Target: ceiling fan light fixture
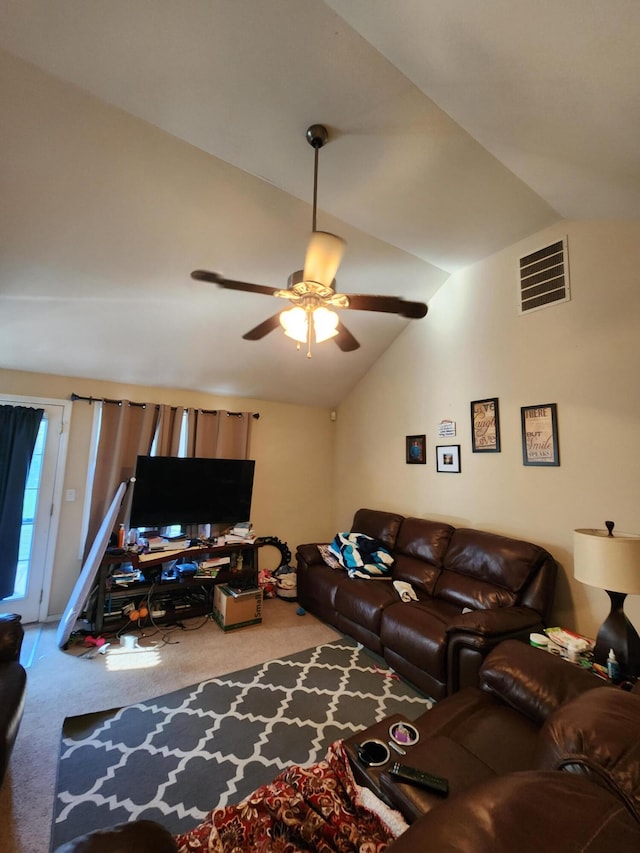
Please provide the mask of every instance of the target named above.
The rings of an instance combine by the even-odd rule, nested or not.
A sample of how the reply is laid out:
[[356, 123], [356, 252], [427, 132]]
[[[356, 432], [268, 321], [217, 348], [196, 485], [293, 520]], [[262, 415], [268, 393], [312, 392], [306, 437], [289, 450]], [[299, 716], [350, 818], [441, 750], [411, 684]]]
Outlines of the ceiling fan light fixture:
[[339, 317], [335, 312], [322, 306], [312, 309], [307, 309], [297, 306], [284, 311], [280, 315], [280, 321], [286, 336], [300, 343], [309, 343], [309, 314], [313, 319], [313, 329], [315, 342], [320, 343], [330, 339], [338, 334]]
[[340, 237], [331, 233], [322, 231], [314, 231], [311, 236], [305, 258], [303, 277], [305, 282], [317, 282], [327, 287], [331, 287], [346, 247], [346, 242]]
[[301, 343], [306, 343], [307, 339], [308, 329], [307, 312], [301, 307], [297, 306], [281, 312], [280, 315], [280, 322], [284, 330], [286, 336]]
[[338, 334], [338, 329], [339, 317], [335, 312], [325, 307], [320, 306], [313, 311], [313, 320], [316, 343], [320, 343], [334, 337]]

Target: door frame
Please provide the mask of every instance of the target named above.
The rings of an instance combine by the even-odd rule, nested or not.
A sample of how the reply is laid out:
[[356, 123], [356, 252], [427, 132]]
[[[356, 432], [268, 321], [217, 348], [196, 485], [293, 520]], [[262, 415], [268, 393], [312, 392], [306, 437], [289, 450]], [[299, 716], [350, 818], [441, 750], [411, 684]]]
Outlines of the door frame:
[[[46, 533], [47, 538], [41, 584], [41, 590], [36, 622], [45, 622], [48, 614], [57, 539], [60, 520], [62, 497], [72, 410], [72, 404], [69, 400], [12, 394], [1, 392], [0, 397], [0, 404], [13, 404], [38, 408], [57, 407], [62, 409], [60, 429], [57, 445], [52, 501]], [[38, 516], [41, 509], [39, 500], [38, 507]]]

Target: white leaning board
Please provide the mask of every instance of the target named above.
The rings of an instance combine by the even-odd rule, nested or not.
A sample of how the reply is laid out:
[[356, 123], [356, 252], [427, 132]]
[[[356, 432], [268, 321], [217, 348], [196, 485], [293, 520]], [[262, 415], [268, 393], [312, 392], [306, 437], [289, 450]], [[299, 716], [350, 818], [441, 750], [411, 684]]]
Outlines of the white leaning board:
[[118, 488], [106, 515], [99, 529], [70, 597], [66, 608], [60, 621], [57, 631], [57, 644], [62, 649], [67, 643], [91, 590], [101, 562], [106, 550], [110, 536], [127, 488], [127, 483], [122, 482]]

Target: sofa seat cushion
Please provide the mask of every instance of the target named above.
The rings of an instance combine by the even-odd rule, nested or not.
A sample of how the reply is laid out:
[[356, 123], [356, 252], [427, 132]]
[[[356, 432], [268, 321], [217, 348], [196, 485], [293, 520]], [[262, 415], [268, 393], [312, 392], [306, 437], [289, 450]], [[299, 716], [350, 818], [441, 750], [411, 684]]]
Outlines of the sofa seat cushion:
[[398, 601], [398, 595], [392, 584], [390, 579], [370, 579], [350, 578], [346, 575], [347, 581], [336, 588], [334, 606], [338, 613], [350, 621], [357, 624], [379, 636], [380, 632], [383, 611], [389, 606]]
[[457, 743], [486, 766], [492, 773], [501, 774], [528, 768], [533, 766], [539, 727], [529, 719], [496, 698], [478, 688], [468, 687], [448, 697], [446, 702], [438, 703], [429, 711], [421, 715], [414, 723], [420, 733], [419, 745], [429, 743], [434, 738], [445, 737]]
[[323, 612], [334, 610], [337, 591], [342, 584], [353, 583], [344, 570], [340, 571], [330, 568], [323, 563], [317, 563], [304, 572], [298, 573], [297, 584], [297, 594], [301, 603], [311, 606], [313, 602], [314, 611], [318, 608]]
[[392, 651], [441, 682], [446, 682], [447, 644], [447, 626], [461, 614], [459, 608], [445, 601], [434, 599], [426, 599], [417, 601], [395, 603], [385, 609], [382, 615], [380, 636], [383, 647]]

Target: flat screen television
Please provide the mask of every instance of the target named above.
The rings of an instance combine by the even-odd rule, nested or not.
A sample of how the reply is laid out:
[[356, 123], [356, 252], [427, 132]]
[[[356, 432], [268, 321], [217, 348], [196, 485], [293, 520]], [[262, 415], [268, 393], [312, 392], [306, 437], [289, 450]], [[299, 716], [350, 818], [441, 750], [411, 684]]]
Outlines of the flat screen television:
[[130, 517], [130, 527], [158, 528], [173, 525], [233, 523], [250, 520], [255, 460], [165, 457], [159, 456], [138, 456], [137, 460]]

